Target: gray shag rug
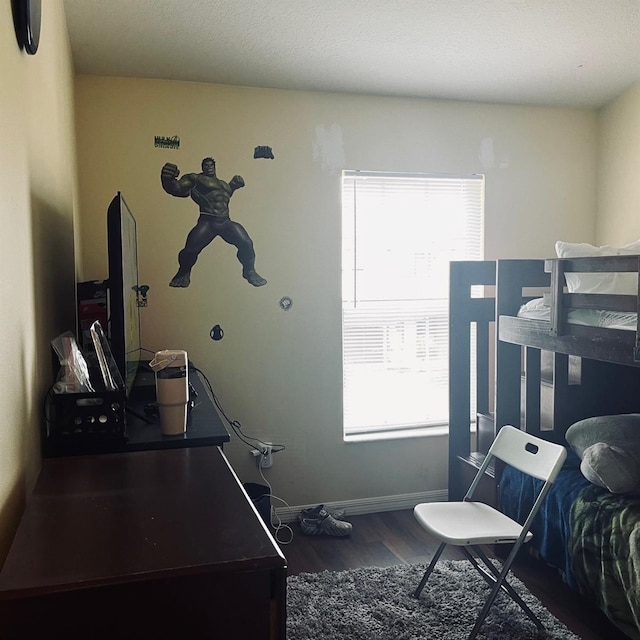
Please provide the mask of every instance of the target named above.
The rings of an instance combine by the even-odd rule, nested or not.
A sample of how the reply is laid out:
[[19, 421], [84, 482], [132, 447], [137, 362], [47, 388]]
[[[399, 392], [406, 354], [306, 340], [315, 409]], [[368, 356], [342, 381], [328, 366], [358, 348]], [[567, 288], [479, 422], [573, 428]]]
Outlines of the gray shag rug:
[[[426, 568], [426, 564], [400, 565], [385, 568], [371, 567], [339, 572], [304, 573], [287, 578], [287, 640], [466, 640], [489, 591], [487, 583], [467, 561], [450, 561], [440, 560], [418, 600], [413, 594]], [[539, 638], [580, 640], [538, 601], [514, 575], [510, 574], [509, 582], [546, 627], [542, 634], [518, 606], [504, 592], [498, 595], [477, 637], [482, 640], [523, 640]]]

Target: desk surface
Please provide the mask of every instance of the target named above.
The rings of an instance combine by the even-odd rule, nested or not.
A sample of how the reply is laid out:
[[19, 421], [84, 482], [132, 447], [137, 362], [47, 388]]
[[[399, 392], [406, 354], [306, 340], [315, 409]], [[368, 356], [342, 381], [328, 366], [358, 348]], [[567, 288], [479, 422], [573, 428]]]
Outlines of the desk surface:
[[179, 576], [286, 567], [285, 559], [263, 522], [257, 515], [223, 453], [217, 446], [175, 449], [46, 459], [0, 576], [0, 600], [48, 594], [66, 591]]

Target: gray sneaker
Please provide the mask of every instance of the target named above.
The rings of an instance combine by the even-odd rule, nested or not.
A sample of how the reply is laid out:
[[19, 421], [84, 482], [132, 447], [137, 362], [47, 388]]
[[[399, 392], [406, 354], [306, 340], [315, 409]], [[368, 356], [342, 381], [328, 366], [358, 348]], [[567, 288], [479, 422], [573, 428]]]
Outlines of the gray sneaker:
[[338, 520], [344, 520], [345, 516], [345, 510], [341, 509], [336, 509], [329, 507], [325, 507], [324, 503], [315, 507], [311, 507], [301, 510], [298, 516], [298, 520], [301, 521], [304, 519], [316, 519], [324, 516], [327, 514]]
[[337, 537], [342, 537], [349, 536], [352, 531], [352, 524], [335, 518], [325, 511], [323, 515], [319, 515], [317, 518], [303, 518], [300, 523], [301, 532], [307, 535], [325, 535]]

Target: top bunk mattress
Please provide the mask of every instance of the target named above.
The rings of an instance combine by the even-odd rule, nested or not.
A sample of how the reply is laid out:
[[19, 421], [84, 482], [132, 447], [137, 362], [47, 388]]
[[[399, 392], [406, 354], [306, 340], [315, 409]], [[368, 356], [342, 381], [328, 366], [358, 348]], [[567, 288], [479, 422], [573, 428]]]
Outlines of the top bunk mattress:
[[[633, 331], [637, 328], [637, 314], [628, 312], [619, 312], [591, 309], [573, 309], [567, 313], [567, 320], [569, 324]], [[533, 299], [520, 307], [517, 317], [544, 321], [550, 321], [551, 311], [547, 297]]]

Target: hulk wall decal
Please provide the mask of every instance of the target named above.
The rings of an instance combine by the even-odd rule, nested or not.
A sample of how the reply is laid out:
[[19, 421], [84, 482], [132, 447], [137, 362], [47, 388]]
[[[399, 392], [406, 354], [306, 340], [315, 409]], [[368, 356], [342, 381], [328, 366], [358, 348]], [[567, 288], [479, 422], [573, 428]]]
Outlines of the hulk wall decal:
[[171, 195], [184, 198], [189, 197], [199, 206], [200, 215], [196, 224], [188, 234], [184, 247], [178, 254], [179, 269], [169, 284], [173, 287], [188, 287], [190, 283], [190, 273], [201, 251], [218, 236], [237, 248], [237, 257], [242, 265], [242, 276], [255, 287], [264, 286], [268, 282], [255, 271], [255, 253], [252, 240], [242, 225], [231, 220], [229, 216], [229, 200], [236, 190], [245, 186], [243, 178], [237, 174], [227, 183], [217, 177], [215, 160], [209, 157], [202, 160], [202, 172], [185, 174], [179, 178], [179, 169], [175, 164], [167, 163], [163, 166], [161, 173], [161, 182], [164, 190]]

